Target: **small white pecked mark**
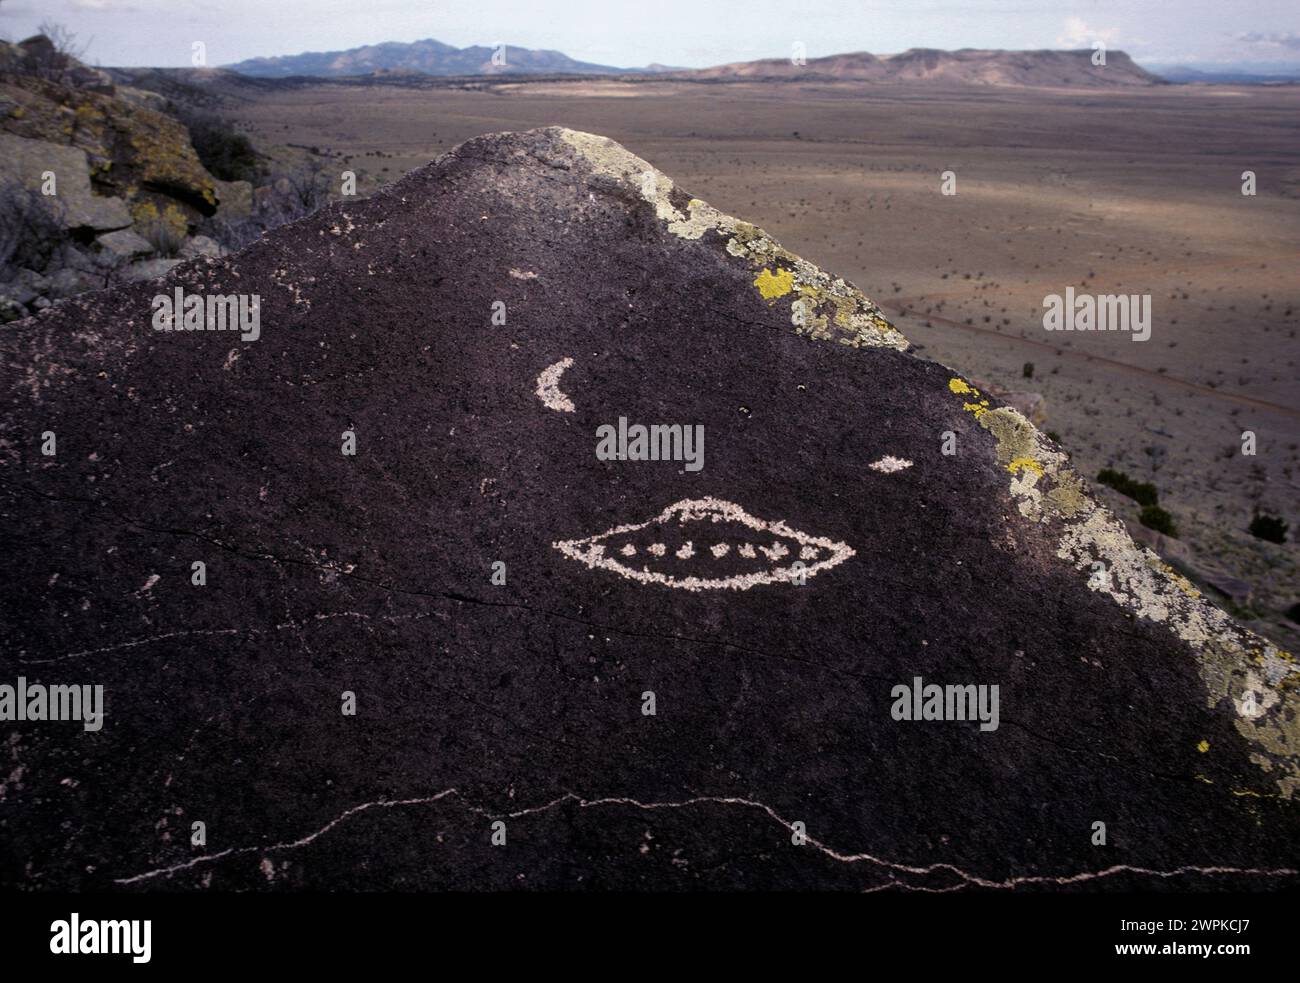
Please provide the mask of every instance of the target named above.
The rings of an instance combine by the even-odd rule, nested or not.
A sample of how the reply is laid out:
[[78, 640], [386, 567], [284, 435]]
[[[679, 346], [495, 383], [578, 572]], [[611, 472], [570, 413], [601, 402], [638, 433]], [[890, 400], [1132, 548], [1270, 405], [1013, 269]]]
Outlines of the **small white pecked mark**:
[[885, 456], [869, 465], [872, 470], [882, 473], [895, 473], [911, 467], [913, 463], [912, 461], [892, 456]]

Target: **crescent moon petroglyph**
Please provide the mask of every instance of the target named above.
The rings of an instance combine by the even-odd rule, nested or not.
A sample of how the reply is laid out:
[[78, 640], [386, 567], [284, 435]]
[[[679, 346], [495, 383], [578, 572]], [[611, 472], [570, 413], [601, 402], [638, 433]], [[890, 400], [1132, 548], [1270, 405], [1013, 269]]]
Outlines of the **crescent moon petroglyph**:
[[549, 366], [540, 373], [537, 380], [536, 394], [547, 408], [561, 412], [575, 412], [575, 406], [568, 396], [559, 390], [558, 385], [560, 377], [564, 371], [573, 365], [574, 359], [565, 358]]

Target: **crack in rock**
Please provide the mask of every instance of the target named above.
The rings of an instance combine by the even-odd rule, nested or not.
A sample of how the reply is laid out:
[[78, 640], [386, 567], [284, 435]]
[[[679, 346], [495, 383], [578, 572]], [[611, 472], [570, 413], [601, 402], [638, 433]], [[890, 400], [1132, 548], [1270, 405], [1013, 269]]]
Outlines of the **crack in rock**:
[[[1295, 877], [1300, 870], [1184, 865], [1166, 871], [1124, 864], [1063, 875], [1023, 875], [1001, 880], [985, 878], [946, 862], [920, 866], [890, 861], [865, 852], [844, 853], [805, 833], [806, 843], [824, 856], [844, 864], [868, 863], [889, 872], [891, 881], [869, 890], [896, 888], [944, 893], [968, 887], [1008, 890], [1027, 885], [1044, 884], [1063, 886], [1093, 881], [1127, 873], [1166, 879], [1189, 874], [1216, 876]], [[680, 809], [706, 804], [736, 806], [760, 811], [792, 833], [796, 826], [764, 803], [742, 797], [696, 796], [682, 800], [646, 803], [624, 795], [588, 798], [570, 791], [548, 802], [509, 812], [492, 811], [461, 800], [465, 810], [492, 819], [513, 819], [545, 813], [569, 802], [585, 809], [620, 805], [641, 810]], [[366, 802], [348, 809], [316, 831], [292, 841], [231, 848], [176, 864], [113, 880], [123, 886], [172, 875], [197, 866], [235, 856], [301, 848], [308, 845], [357, 814], [376, 809], [432, 804], [459, 794], [454, 787], [426, 797]], [[937, 873], [948, 873], [960, 879], [961, 884], [940, 889], [911, 885], [896, 879], [898, 874], [924, 877]]]

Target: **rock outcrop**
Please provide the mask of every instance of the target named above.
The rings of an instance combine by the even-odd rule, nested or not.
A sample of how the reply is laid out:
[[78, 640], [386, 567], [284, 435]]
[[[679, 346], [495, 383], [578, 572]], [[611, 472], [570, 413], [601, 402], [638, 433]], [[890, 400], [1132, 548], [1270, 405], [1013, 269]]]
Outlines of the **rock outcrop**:
[[183, 123], [165, 113], [115, 97], [111, 92], [81, 89], [30, 76], [8, 74], [0, 77], [0, 95], [9, 113], [0, 123], [6, 133], [38, 143], [72, 147], [84, 152], [89, 162], [89, 176], [101, 194], [124, 199], [129, 204], [148, 201], [163, 208], [174, 203], [185, 208], [194, 217], [214, 214], [219, 204], [215, 181], [199, 161]]
[[[957, 372], [918, 357], [872, 301], [748, 224], [717, 211], [617, 144], [590, 134], [550, 129], [474, 139], [370, 199], [333, 205], [226, 258], [196, 257], [159, 280], [86, 295], [2, 330], [0, 504], [7, 532], [0, 576], [0, 683], [103, 685], [105, 714], [97, 731], [73, 722], [7, 722], [0, 879], [12, 888], [129, 890], [435, 888], [1270, 889], [1297, 885], [1297, 668], [1292, 658], [1238, 625], [1123, 530], [1052, 440]], [[159, 319], [156, 296], [258, 297], [257, 340]]]
[[45, 174], [53, 174], [57, 182], [57, 194], [52, 196], [52, 214], [62, 228], [75, 231], [84, 230], [90, 234], [127, 228], [132, 224], [132, 217], [125, 202], [120, 198], [95, 194], [91, 188], [90, 167], [86, 153], [81, 148], [19, 137], [0, 131], [0, 181], [11, 182], [38, 194]]
[[221, 181], [209, 174], [199, 159], [186, 126], [170, 112], [169, 100], [158, 94], [115, 84], [111, 76], [58, 52], [50, 40], [39, 35], [18, 44], [0, 42], [0, 226], [16, 227], [39, 207], [44, 218], [37, 227], [0, 232], [0, 247], [13, 244], [9, 238], [46, 240], [42, 257], [50, 267], [26, 268], [0, 248], [0, 323], [19, 319], [59, 298], [58, 294], [40, 293], [23, 301], [17, 278], [37, 276], [48, 282], [58, 272], [66, 282], [75, 277], [80, 290], [98, 289], [114, 278], [141, 279], [174, 252], [184, 256], [185, 238], [219, 210], [222, 220], [243, 220], [252, 213], [252, 187], [247, 181]]

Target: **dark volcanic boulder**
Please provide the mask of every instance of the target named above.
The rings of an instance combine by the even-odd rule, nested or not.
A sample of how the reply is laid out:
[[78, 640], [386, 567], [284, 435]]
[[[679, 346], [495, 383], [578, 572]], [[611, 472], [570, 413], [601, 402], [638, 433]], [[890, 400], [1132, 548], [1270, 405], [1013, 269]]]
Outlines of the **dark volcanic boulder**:
[[[917, 356], [863, 294], [694, 198], [613, 142], [551, 128], [472, 140], [369, 200], [334, 205], [225, 259], [195, 258], [161, 279], [82, 297], [3, 330], [1, 684], [104, 686], [104, 722], [4, 720], [0, 877], [7, 886], [38, 889], [740, 887], [1054, 889], [1295, 887], [1297, 879], [1297, 671], [1292, 659], [1235, 624], [1123, 531], [1051, 440], [953, 371]], [[259, 296], [257, 340], [229, 331], [155, 330], [154, 296]]]

